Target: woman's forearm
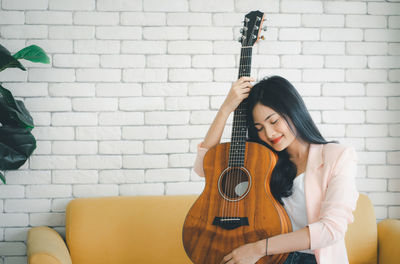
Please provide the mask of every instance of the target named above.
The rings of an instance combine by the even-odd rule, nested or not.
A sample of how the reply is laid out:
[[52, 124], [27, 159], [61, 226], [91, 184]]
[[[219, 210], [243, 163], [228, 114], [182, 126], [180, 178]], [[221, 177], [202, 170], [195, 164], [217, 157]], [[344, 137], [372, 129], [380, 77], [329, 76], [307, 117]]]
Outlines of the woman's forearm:
[[230, 113], [221, 108], [217, 113], [217, 114], [206, 135], [201, 146], [208, 149], [220, 143], [224, 128]]
[[266, 250], [266, 239], [261, 240], [255, 243], [258, 250], [262, 255], [266, 255], [266, 251], [268, 255], [282, 254], [289, 252], [305, 250], [310, 249], [310, 237], [308, 227], [306, 227], [299, 230], [292, 232], [275, 236], [268, 238], [268, 249]]

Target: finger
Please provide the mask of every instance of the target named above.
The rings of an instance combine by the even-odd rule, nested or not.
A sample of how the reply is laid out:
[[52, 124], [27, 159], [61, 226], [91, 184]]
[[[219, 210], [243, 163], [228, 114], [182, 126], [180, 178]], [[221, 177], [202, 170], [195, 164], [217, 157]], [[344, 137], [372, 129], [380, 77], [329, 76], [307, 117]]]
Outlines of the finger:
[[249, 81], [247, 82], [254, 81], [256, 80], [252, 77], [246, 76], [242, 76], [239, 80], [242, 82]]
[[223, 259], [221, 263], [225, 263], [230, 260], [232, 259], [232, 254], [231, 253], [227, 255], [223, 258]]

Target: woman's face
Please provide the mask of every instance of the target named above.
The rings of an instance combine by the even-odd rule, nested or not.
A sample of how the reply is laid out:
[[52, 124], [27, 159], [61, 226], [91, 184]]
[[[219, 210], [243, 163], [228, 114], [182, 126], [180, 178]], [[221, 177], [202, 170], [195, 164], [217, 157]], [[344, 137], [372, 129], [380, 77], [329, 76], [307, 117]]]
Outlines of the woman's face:
[[295, 140], [295, 136], [289, 126], [285, 119], [277, 113], [271, 108], [260, 103], [257, 103], [253, 110], [253, 114], [254, 124], [256, 129], [258, 133], [259, 138], [272, 147], [277, 151], [281, 151], [285, 149]]

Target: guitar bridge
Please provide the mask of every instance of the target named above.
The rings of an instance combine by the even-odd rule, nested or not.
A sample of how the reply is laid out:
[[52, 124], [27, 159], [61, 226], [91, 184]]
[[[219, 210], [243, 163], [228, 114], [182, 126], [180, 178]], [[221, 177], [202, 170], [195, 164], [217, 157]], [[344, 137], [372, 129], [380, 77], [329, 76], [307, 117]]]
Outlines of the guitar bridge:
[[227, 230], [231, 230], [237, 228], [241, 226], [247, 226], [249, 225], [248, 218], [246, 217], [215, 217], [212, 224], [216, 226], [220, 226], [222, 228]]

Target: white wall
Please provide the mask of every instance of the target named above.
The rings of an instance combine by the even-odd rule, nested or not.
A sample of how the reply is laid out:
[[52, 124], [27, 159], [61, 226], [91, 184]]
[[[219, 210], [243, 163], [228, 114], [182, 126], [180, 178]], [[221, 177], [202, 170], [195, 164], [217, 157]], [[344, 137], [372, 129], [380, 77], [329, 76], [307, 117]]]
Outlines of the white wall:
[[[265, 34], [266, 40], [254, 45], [252, 76], [259, 78], [275, 74], [288, 78], [299, 90], [324, 136], [355, 147], [359, 155], [358, 188], [373, 200], [378, 221], [387, 217], [400, 218], [400, 97], [400, 1], [311, 1], [185, 0], [165, 1], [161, 0], [0, 0], [0, 43], [14, 52], [30, 44], [36, 44], [44, 48], [51, 57], [51, 65], [23, 62], [28, 68], [27, 73], [14, 69], [0, 73], [0, 81], [25, 103], [34, 118], [36, 126], [33, 132], [39, 145], [31, 158], [19, 171], [6, 171], [7, 185], [0, 185], [0, 264], [26, 263], [26, 232], [31, 226], [48, 225], [63, 233], [65, 205], [75, 197], [122, 195], [162, 195], [200, 193], [204, 183], [192, 170], [197, 145], [204, 136], [216, 112], [237, 75], [239, 43], [235, 42], [244, 16], [249, 11], [259, 9], [267, 14], [269, 30]], [[224, 140], [230, 140], [229, 124], [225, 130]]]

